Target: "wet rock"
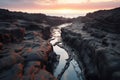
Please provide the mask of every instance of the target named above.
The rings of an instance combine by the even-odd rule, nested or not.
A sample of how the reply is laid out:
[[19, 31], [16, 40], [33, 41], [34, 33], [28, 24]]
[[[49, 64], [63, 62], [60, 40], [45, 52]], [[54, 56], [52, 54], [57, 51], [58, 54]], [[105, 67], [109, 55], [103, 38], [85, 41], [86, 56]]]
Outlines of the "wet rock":
[[[52, 73], [48, 73], [47, 66], [48, 68], [50, 64], [51, 66], [52, 66], [53, 62], [50, 63], [49, 62], [55, 59], [56, 56], [52, 56], [50, 55], [54, 55], [56, 54], [51, 52], [53, 52], [53, 50], [52, 46], [49, 41], [44, 40], [40, 35], [39, 37], [39, 32], [31, 32], [26, 35], [27, 36], [34, 37], [30, 39], [27, 38], [22, 41], [24, 42], [22, 42], [18, 44], [19, 43], [15, 43], [7, 44], [9, 45], [4, 47], [9, 50], [5, 53], [3, 54], [9, 54], [7, 55], [3, 55], [1, 59], [0, 60], [0, 71], [1, 69], [3, 73], [5, 71], [6, 73], [5, 75], [10, 72], [6, 70], [14, 71], [12, 69], [14, 65], [16, 65], [20, 63], [24, 66], [22, 70], [22, 73], [18, 74], [16, 72], [16, 75], [10, 75], [7, 77], [6, 78], [2, 77], [1, 78], [1, 79], [6, 80], [9, 78], [12, 80], [14, 80], [13, 78], [14, 76], [15, 80], [23, 80], [36, 79], [40, 80], [39, 79], [38, 77], [42, 77], [42, 76], [44, 77], [45, 76], [47, 80], [55, 79], [57, 79], [50, 74]], [[44, 74], [39, 74], [44, 68]], [[8, 53], [11, 52], [17, 52], [15, 53]], [[5, 50], [4, 48], [3, 50]], [[48, 66], [48, 63], [49, 63], [49, 64]], [[1, 74], [3, 74], [2, 72]], [[11, 46], [13, 47], [10, 47]], [[38, 76], [35, 76], [36, 75]]]
[[[0, 14], [1, 12], [0, 19], [0, 79], [3, 80], [45, 80], [56, 80], [56, 78], [47, 71], [49, 71], [53, 72], [53, 63], [58, 60], [56, 60], [57, 55], [53, 52], [53, 48], [48, 39], [50, 38], [51, 34], [50, 30], [52, 25], [53, 26], [58, 25], [66, 22], [70, 20], [60, 17], [53, 17], [47, 16], [43, 14], [29, 14], [20, 12], [11, 12], [7, 10], [1, 9], [0, 10]], [[4, 46], [2, 44], [3, 42]], [[50, 69], [52, 70], [47, 70]]]
[[[120, 71], [119, 66], [120, 68], [120, 51], [118, 48], [120, 44], [119, 33], [120, 32], [118, 26], [120, 22], [115, 20], [119, 20], [120, 19], [119, 15], [120, 11], [120, 8], [115, 8], [117, 9], [109, 10], [99, 11], [89, 14], [84, 17], [83, 17], [80, 19], [78, 19], [82, 21], [77, 21], [72, 24], [71, 26], [63, 28], [61, 31], [62, 31], [62, 40], [68, 45], [78, 51], [77, 56], [78, 54], [84, 68], [84, 73], [87, 79], [90, 80], [118, 80], [120, 79], [120, 75], [118, 75]], [[113, 14], [116, 13], [116, 15]], [[83, 24], [85, 25], [82, 25]]]
[[30, 63], [29, 61], [25, 67], [24, 71], [24, 75], [23, 80], [29, 80], [30, 79], [41, 80], [39, 79], [44, 80], [44, 79], [47, 80], [55, 80], [57, 79], [50, 74], [52, 73], [50, 73], [45, 70], [44, 69], [44, 65], [43, 67], [44, 64], [38, 61], [31, 61]]
[[39, 73], [35, 75], [35, 80], [58, 80], [56, 78], [52, 76], [49, 72], [47, 72], [44, 70], [40, 70], [40, 72]]

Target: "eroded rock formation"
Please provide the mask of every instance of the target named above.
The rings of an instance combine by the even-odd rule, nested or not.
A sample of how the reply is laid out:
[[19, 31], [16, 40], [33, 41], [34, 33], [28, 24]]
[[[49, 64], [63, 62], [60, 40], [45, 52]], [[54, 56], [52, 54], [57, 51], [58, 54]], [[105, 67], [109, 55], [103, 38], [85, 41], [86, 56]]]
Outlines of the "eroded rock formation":
[[[54, 54], [53, 48], [49, 41], [50, 35], [51, 37], [50, 29], [52, 25], [54, 25], [54, 26], [59, 24], [61, 23], [51, 24], [53, 23], [48, 24], [47, 22], [42, 22], [44, 23], [37, 21], [31, 21], [31, 17], [30, 20], [25, 19], [30, 17], [28, 17], [21, 18], [18, 16], [25, 15], [25, 14], [21, 13], [21, 15], [18, 15], [18, 13], [6, 11], [4, 13], [4, 10], [0, 10], [0, 12], [3, 11], [0, 16], [0, 17], [5, 18], [5, 20], [0, 19], [0, 80], [57, 80], [52, 74], [53, 68], [49, 68], [54, 66], [53, 63], [56, 62], [57, 58], [56, 60], [57, 56], [55, 52]], [[16, 18], [11, 17], [14, 13], [16, 17]], [[48, 18], [53, 18], [51, 17], [47, 16], [45, 17]], [[8, 18], [6, 20], [6, 17], [8, 14]], [[43, 15], [38, 15], [38, 17], [41, 16]], [[56, 19], [57, 19], [59, 20], [60, 19], [56, 17]], [[27, 15], [31, 16], [30, 15], [30, 14], [26, 14]], [[35, 16], [34, 14], [33, 16]], [[38, 19], [37, 17], [36, 19]], [[48, 72], [49, 71], [51, 72]]]
[[64, 28], [62, 28], [62, 38], [64, 42], [70, 46], [78, 51], [78, 55], [81, 61], [84, 68], [84, 70], [83, 68], [87, 80], [120, 80], [120, 33], [119, 35], [120, 29], [120, 8], [115, 8], [117, 9], [99, 11], [92, 13], [87, 14], [85, 17], [80, 17], [75, 20], [72, 25]]
[[[51, 62], [51, 63], [54, 62], [56, 58], [56, 56], [53, 56], [55, 57], [51, 59], [51, 55], [50, 57], [51, 54], [57, 55], [53, 52], [52, 46], [49, 42], [48, 40], [44, 40], [44, 39], [45, 38], [41, 37], [45, 35], [39, 31], [26, 31], [22, 28], [17, 27], [13, 28], [9, 28], [9, 29], [4, 27], [3, 30], [1, 27], [1, 36], [0, 41], [1, 39], [0, 46], [0, 79], [3, 80], [27, 80], [31, 79], [42, 80], [46, 79], [49, 80], [56, 80], [56, 78], [51, 75], [52, 74], [46, 71], [47, 65], [50, 60], [52, 60]], [[54, 58], [54, 61], [53, 60]]]

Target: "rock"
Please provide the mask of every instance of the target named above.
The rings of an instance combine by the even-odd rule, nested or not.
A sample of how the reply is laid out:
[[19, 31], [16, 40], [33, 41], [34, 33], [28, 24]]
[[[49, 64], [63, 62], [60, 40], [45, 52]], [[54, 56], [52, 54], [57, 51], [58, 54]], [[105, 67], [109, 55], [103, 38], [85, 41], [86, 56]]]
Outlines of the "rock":
[[25, 30], [21, 28], [16, 28], [18, 27], [14, 28], [6, 28], [0, 29], [0, 39], [1, 37], [0, 41], [4, 43], [17, 42], [18, 42], [22, 41], [25, 33]]
[[15, 64], [19, 63], [23, 63], [24, 62], [24, 58], [19, 55], [14, 53], [15, 54], [12, 54], [8, 56], [4, 57], [0, 59], [0, 69], [8, 68], [14, 65]]
[[41, 44], [40, 49], [40, 50], [46, 54], [48, 54], [53, 51], [53, 47], [52, 46], [49, 42], [50, 41], [45, 41]]
[[38, 61], [31, 61], [30, 63], [29, 61], [25, 67], [24, 71], [24, 75], [23, 80], [27, 80], [31, 79], [40, 80], [46, 79], [47, 80], [55, 80], [57, 79], [50, 74], [50, 73], [43, 69], [43, 63], [42, 63]]
[[0, 79], [3, 80], [22, 80], [23, 69], [23, 65], [21, 64], [16, 64], [14, 65], [13, 66], [13, 67], [9, 69], [4, 71], [5, 72], [0, 73]]
[[14, 51], [17, 53], [20, 52], [24, 49], [24, 46], [19, 46], [21, 47], [16, 47]]
[[42, 31], [43, 37], [42, 35], [43, 39], [48, 40], [50, 37], [51, 35], [50, 28], [51, 30], [50, 26], [47, 25], [46, 27], [45, 25]]
[[82, 17], [82, 21], [86, 23], [85, 26], [88, 26], [92, 28], [97, 28], [97, 29], [106, 31], [111, 33], [115, 33], [119, 34], [120, 30], [120, 26], [119, 28], [120, 22], [120, 8], [119, 7], [114, 9], [108, 10], [100, 10], [93, 13], [91, 13], [87, 14], [83, 19]]
[[112, 80], [119, 80], [120, 78], [120, 71], [118, 72], [114, 72], [112, 75]]
[[105, 32], [97, 30], [91, 32], [91, 36], [93, 36], [97, 38], [104, 38], [107, 34]]
[[29, 62], [28, 62], [24, 69], [24, 74], [25, 76], [32, 75], [34, 72], [34, 74], [39, 72], [39, 71], [42, 67], [43, 64], [39, 61], [31, 61]]
[[34, 33], [30, 32], [26, 33], [24, 38], [25, 40], [29, 40], [34, 39], [34, 35], [35, 37]]
[[14, 21], [18, 22], [18, 21], [24, 24], [24, 21], [32, 22], [43, 23], [53, 26], [59, 25], [63, 23], [67, 23], [72, 21], [72, 19], [68, 18], [58, 17], [52, 16], [48, 16], [44, 14], [39, 13], [35, 14], [34, 13], [32, 14], [20, 12], [14, 12], [4, 9], [0, 9], [0, 13], [1, 13], [0, 17], [0, 21], [3, 21], [16, 22]]
[[10, 33], [12, 37], [12, 42], [19, 42], [23, 40], [25, 33], [25, 29], [23, 28], [15, 28], [13, 29], [14, 28], [10, 29]]
[[[120, 50], [118, 49], [120, 46], [120, 38], [119, 40], [120, 33], [119, 35], [120, 30], [119, 25], [120, 18], [119, 16], [120, 12], [120, 8], [116, 8], [116, 9], [109, 10], [99, 11], [89, 14], [86, 15], [86, 16], [79, 19], [79, 18], [70, 26], [63, 28], [62, 28], [61, 32], [62, 30], [61, 36], [62, 34], [62, 40], [68, 45], [72, 48], [73, 48], [79, 52], [75, 54], [79, 55], [79, 57], [80, 61], [81, 61], [84, 68], [84, 73], [87, 80], [119, 80], [120, 78], [120, 74], [119, 76], [120, 68], [119, 70], [120, 64]], [[77, 21], [77, 20], [81, 20], [82, 21]], [[113, 14], [116, 13], [116, 15]], [[117, 20], [119, 21], [116, 21]], [[85, 25], [82, 25], [83, 24]]]
[[40, 70], [40, 72], [39, 73], [35, 75], [35, 80], [58, 80], [54, 77], [48, 72], [44, 70]]
[[[1, 12], [0, 19], [0, 79], [3, 80], [44, 80], [42, 79], [49, 80], [58, 80], [52, 75], [51, 74], [54, 70], [53, 63], [58, 60], [56, 60], [57, 55], [53, 52], [53, 48], [49, 41], [50, 36], [51, 38], [51, 33], [50, 31], [52, 26], [54, 26], [58, 25], [62, 23], [71, 22], [71, 19], [68, 19], [60, 17], [55, 17], [47, 16], [43, 14], [31, 14], [19, 12], [12, 12], [8, 10], [0, 9], [0, 14]], [[50, 71], [51, 73], [48, 72]], [[4, 47], [3, 45], [4, 43]], [[51, 70], [48, 70], [49, 69]]]
[[31, 53], [33, 52], [29, 53], [26, 55], [24, 55], [26, 61], [43, 61], [44, 62], [45, 61], [44, 56], [45, 56], [43, 52]]
[[96, 55], [97, 61], [98, 62], [100, 63], [96, 65], [98, 65], [98, 69], [100, 73], [101, 76], [102, 74], [101, 79], [105, 80], [106, 79], [112, 80], [112, 77], [113, 73], [117, 72], [115, 71], [120, 71], [119, 67], [120, 67], [119, 63], [120, 65], [120, 58], [117, 53], [113, 50], [108, 48], [106, 49], [107, 48], [103, 48], [96, 51], [96, 53], [97, 57]]
[[0, 43], [0, 51], [3, 47], [3, 43]]
[[27, 30], [33, 31], [34, 30], [41, 30], [43, 26], [39, 25], [38, 23], [25, 21], [19, 21], [18, 19], [18, 25], [17, 23], [18, 26], [26, 29]]
[[48, 72], [45, 70], [40, 70], [38, 73], [26, 76], [23, 77], [23, 80], [28, 80], [32, 79], [37, 80], [58, 80]]

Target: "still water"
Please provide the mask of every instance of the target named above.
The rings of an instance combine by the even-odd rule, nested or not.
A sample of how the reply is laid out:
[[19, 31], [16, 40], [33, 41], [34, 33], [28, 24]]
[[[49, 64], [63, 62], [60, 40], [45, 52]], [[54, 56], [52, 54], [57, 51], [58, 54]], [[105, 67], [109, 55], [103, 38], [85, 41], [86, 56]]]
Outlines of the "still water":
[[[75, 52], [71, 50], [66, 48], [66, 49], [62, 47], [62, 48], [58, 45], [62, 45], [63, 47], [61, 40], [61, 28], [63, 27], [65, 27], [72, 24], [70, 23], [66, 23], [68, 24], [65, 24], [58, 26], [54, 28], [53, 27], [52, 33], [52, 37], [51, 42], [53, 46], [53, 48], [56, 54], [60, 55], [59, 63], [54, 72], [54, 76], [58, 78], [60, 80], [83, 80], [83, 78], [81, 74], [82, 72], [76, 60], [74, 53]], [[57, 46], [56, 44], [57, 42]]]

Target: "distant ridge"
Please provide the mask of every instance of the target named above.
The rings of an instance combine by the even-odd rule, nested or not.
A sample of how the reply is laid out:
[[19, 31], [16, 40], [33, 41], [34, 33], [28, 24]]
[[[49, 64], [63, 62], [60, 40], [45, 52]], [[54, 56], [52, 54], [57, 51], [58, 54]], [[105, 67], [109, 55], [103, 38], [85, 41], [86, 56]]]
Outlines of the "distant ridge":
[[117, 8], [108, 10], [101, 10], [91, 13], [89, 13], [81, 20], [87, 24], [84, 26], [89, 27], [96, 28], [110, 32], [115, 33], [120, 33], [120, 7]]
[[48, 16], [44, 14], [40, 13], [30, 13], [20, 12], [10, 11], [6, 9], [0, 9], [0, 21], [10, 21], [14, 20], [19, 19], [30, 21], [32, 21], [40, 23], [46, 23], [50, 25], [57, 25], [63, 23], [69, 22], [70, 19], [65, 18], [61, 17], [53, 16]]

